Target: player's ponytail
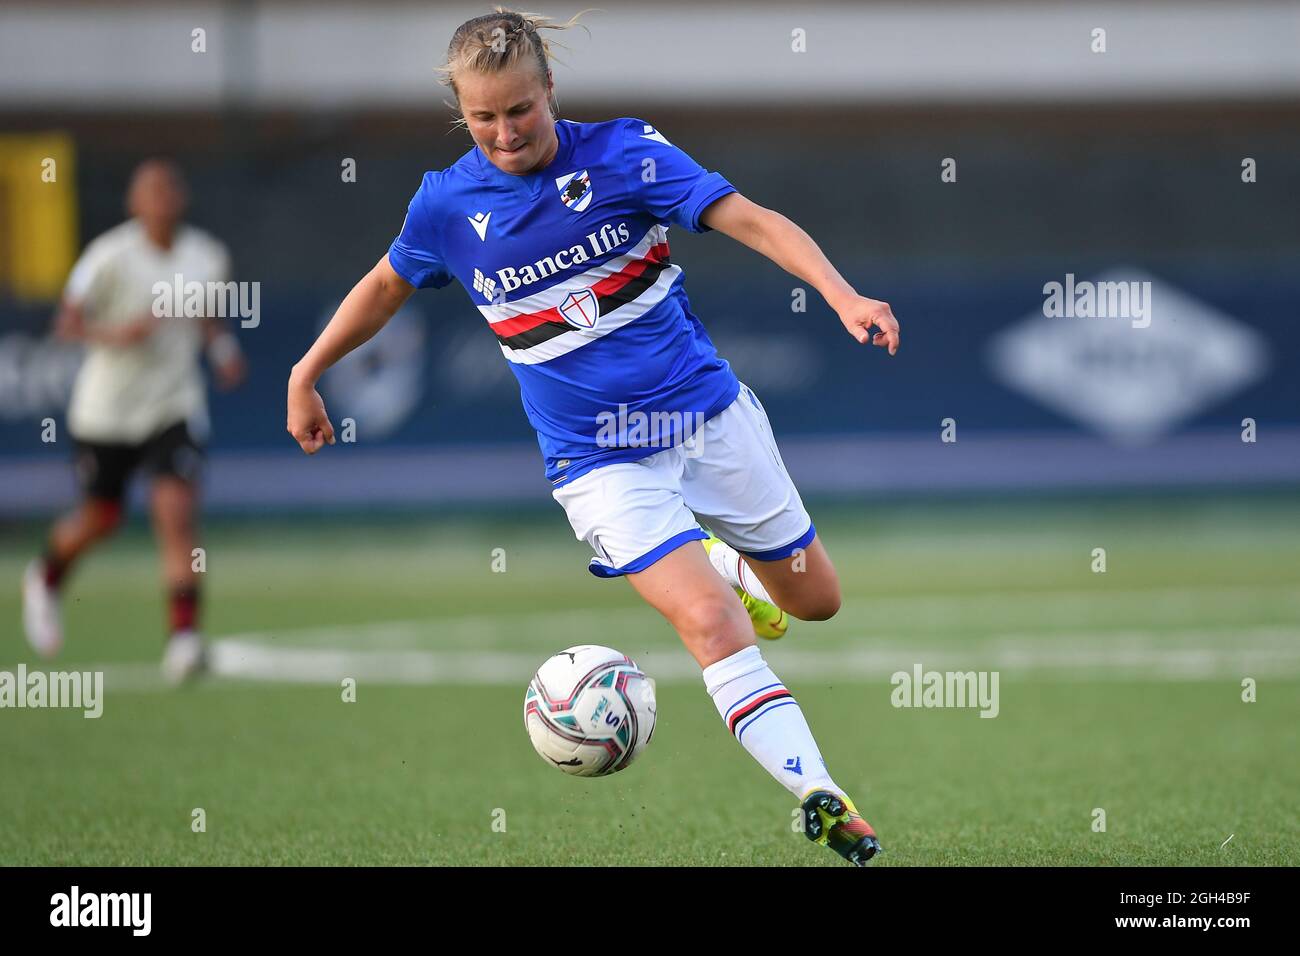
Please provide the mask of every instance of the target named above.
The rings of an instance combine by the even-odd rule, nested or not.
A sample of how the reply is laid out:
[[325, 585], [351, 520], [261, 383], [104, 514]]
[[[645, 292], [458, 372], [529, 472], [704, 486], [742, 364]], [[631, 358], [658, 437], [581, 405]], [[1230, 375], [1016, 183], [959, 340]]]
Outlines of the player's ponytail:
[[[542, 15], [512, 10], [498, 6], [495, 13], [474, 18], [462, 24], [454, 33], [448, 48], [447, 62], [437, 70], [440, 80], [451, 89], [457, 102], [447, 104], [457, 113], [453, 126], [465, 126], [465, 121], [460, 109], [456, 76], [467, 69], [482, 73], [500, 72], [525, 61], [534, 64], [544, 85], [552, 56], [552, 43], [542, 36], [540, 30], [564, 30], [578, 24], [578, 19], [586, 10], [580, 12], [564, 23], [557, 23]], [[552, 95], [549, 104], [553, 118], [559, 118], [558, 105]]]

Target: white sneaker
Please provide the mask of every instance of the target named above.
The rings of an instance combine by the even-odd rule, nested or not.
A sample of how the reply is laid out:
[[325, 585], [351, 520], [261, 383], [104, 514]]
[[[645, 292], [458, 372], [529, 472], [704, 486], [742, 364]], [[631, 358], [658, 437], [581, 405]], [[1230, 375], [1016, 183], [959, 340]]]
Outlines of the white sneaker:
[[47, 586], [45, 582], [44, 561], [39, 558], [32, 560], [25, 569], [23, 580], [23, 623], [27, 640], [36, 653], [45, 658], [52, 658], [60, 651], [63, 641], [61, 618], [60, 596], [58, 590]]
[[168, 639], [161, 666], [163, 676], [166, 682], [174, 686], [178, 686], [192, 679], [206, 668], [206, 650], [200, 635], [193, 631], [182, 631], [174, 634]]

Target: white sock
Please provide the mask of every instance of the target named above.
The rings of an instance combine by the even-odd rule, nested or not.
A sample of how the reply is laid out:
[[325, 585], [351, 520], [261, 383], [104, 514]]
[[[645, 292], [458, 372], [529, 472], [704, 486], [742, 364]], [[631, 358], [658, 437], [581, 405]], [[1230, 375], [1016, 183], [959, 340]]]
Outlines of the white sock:
[[739, 587], [754, 597], [769, 603], [774, 603], [763, 585], [751, 569], [747, 567], [741, 555], [734, 548], [719, 540], [708, 552], [711, 563], [722, 577], [733, 587]]
[[827, 771], [821, 754], [798, 704], [764, 661], [758, 647], [750, 646], [704, 669], [706, 688], [728, 728], [754, 758], [778, 781], [800, 799], [814, 789], [828, 789], [840, 793]]

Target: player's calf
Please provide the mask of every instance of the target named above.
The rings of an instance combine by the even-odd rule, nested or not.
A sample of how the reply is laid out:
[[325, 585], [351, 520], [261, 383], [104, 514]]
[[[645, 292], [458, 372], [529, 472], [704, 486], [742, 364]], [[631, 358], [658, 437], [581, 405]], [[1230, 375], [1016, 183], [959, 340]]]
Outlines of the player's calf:
[[842, 599], [838, 576], [819, 538], [815, 537], [807, 546], [789, 557], [771, 561], [746, 560], [749, 570], [761, 580], [772, 601], [793, 617], [805, 621], [823, 621], [832, 617], [840, 610]]
[[833, 591], [808, 595], [803, 594], [784, 598], [786, 602], [783, 606], [787, 613], [801, 621], [825, 621], [833, 617], [841, 608], [841, 598], [837, 585]]
[[772, 561], [760, 561], [746, 557], [712, 534], [703, 544], [715, 569], [737, 590], [754, 623], [756, 633], [761, 637], [774, 638], [784, 635], [788, 624], [787, 616], [807, 621], [822, 621], [833, 617], [841, 607], [841, 596], [838, 578], [820, 542], [814, 539], [808, 548], [790, 557]]
[[706, 687], [727, 729], [761, 766], [796, 797], [802, 800], [813, 791], [841, 792], [832, 779], [800, 707], [793, 694], [767, 664], [757, 646], [750, 646], [705, 668], [703, 675]]
[[712, 534], [702, 543], [712, 565], [737, 594], [750, 618], [754, 632], [757, 636], [771, 640], [783, 637], [788, 628], [788, 617], [784, 610], [772, 602], [763, 585], [736, 550]]
[[92, 497], [86, 500], [78, 507], [55, 523], [50, 536], [46, 558], [47, 562], [58, 565], [61, 570], [72, 564], [83, 551], [97, 542], [113, 534], [121, 525], [123, 518], [123, 504], [121, 500]]

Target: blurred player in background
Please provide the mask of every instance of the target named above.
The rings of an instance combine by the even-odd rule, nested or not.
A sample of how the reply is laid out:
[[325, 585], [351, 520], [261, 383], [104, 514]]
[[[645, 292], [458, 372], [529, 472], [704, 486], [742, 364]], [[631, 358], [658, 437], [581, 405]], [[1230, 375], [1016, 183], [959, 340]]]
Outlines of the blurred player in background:
[[53, 524], [44, 554], [28, 564], [23, 583], [25, 635], [35, 651], [45, 657], [55, 656], [63, 642], [60, 600], [70, 569], [82, 554], [120, 527], [129, 479], [139, 469], [151, 477], [150, 508], [169, 605], [169, 634], [162, 664], [165, 678], [178, 684], [203, 669], [204, 647], [198, 630], [199, 584], [193, 568], [198, 488], [208, 427], [205, 385], [198, 358], [204, 346], [220, 386], [233, 389], [245, 378], [245, 364], [236, 337], [213, 317], [158, 316], [156, 284], [225, 282], [230, 271], [229, 252], [216, 238], [181, 222], [189, 199], [183, 176], [172, 162], [151, 158], [133, 172], [125, 202], [130, 219], [90, 242], [71, 272], [54, 328], [60, 338], [85, 342], [86, 354], [75, 381], [67, 415], [67, 428], [75, 443], [75, 469], [83, 496], [78, 506]]

